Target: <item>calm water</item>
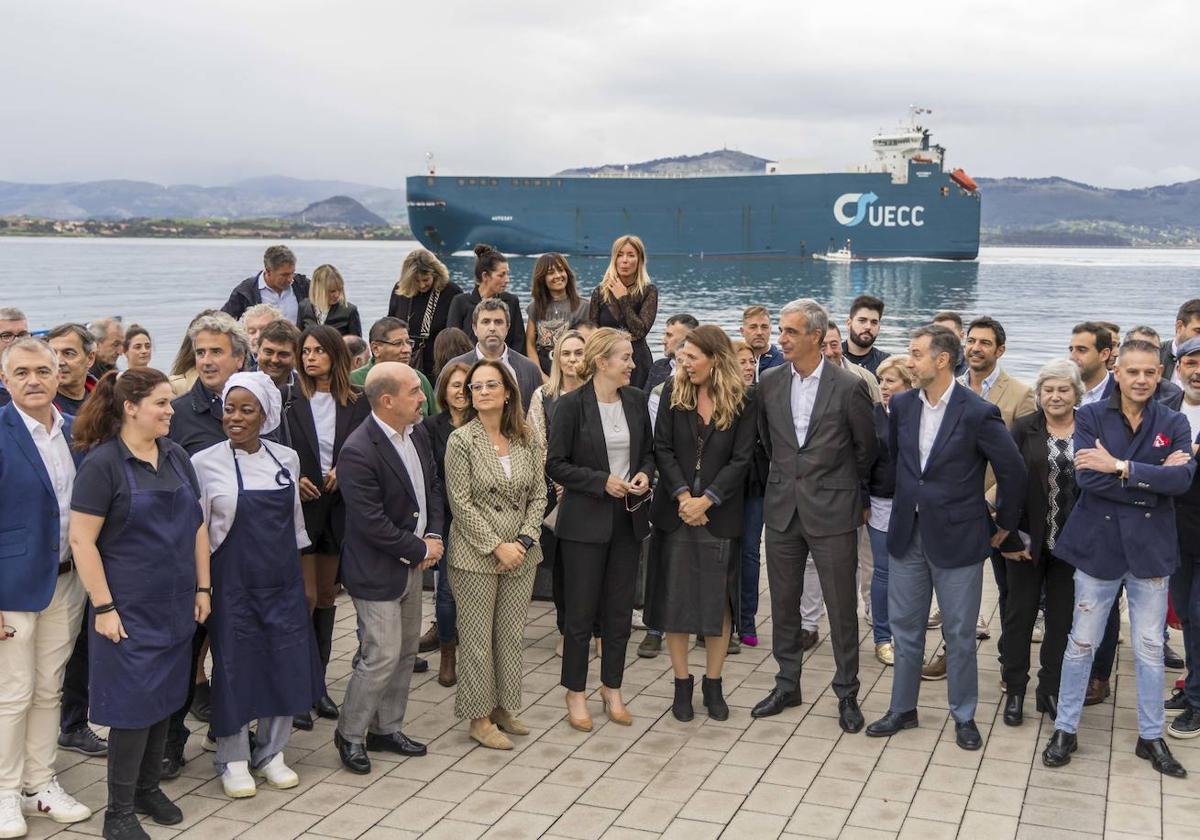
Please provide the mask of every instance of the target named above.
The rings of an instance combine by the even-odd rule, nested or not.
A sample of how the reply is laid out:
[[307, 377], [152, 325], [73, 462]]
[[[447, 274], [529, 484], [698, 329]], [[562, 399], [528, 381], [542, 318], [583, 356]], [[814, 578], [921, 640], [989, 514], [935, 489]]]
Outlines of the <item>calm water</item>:
[[[651, 341], [657, 356], [662, 322], [679, 310], [736, 330], [742, 307], [758, 302], [774, 310], [796, 297], [812, 297], [826, 304], [840, 323], [853, 296], [866, 292], [881, 296], [888, 304], [879, 345], [888, 351], [904, 348], [906, 330], [927, 321], [937, 309], [954, 309], [968, 317], [985, 313], [1002, 321], [1008, 333], [1008, 350], [1002, 364], [1013, 374], [1032, 380], [1040, 363], [1065, 352], [1072, 324], [1088, 318], [1116, 321], [1124, 329], [1142, 322], [1170, 335], [1179, 303], [1200, 293], [1200, 251], [1168, 250], [984, 249], [978, 262], [887, 261], [842, 265], [810, 261], [649, 258], [649, 270], [660, 291], [659, 320]], [[16, 305], [25, 310], [34, 329], [115, 313], [148, 327], [155, 341], [155, 366], [168, 367], [190, 318], [201, 308], [221, 306], [236, 283], [259, 268], [265, 240], [123, 240], [0, 238], [0, 305]], [[326, 261], [338, 266], [346, 280], [349, 298], [359, 307], [365, 327], [384, 313], [402, 261], [414, 243], [292, 241], [304, 274]], [[608, 260], [585, 257], [572, 261], [585, 297], [601, 277]], [[532, 259], [512, 260], [512, 291], [527, 302]], [[454, 280], [466, 289], [471, 285], [473, 258], [455, 257], [448, 261]]]

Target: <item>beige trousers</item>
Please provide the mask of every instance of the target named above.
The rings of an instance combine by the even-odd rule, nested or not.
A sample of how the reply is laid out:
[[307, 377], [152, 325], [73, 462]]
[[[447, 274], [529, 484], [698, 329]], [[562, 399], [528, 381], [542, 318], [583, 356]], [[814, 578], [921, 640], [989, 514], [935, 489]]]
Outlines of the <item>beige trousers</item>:
[[53, 778], [59, 728], [62, 686], [65, 669], [80, 628], [85, 601], [84, 589], [76, 573], [72, 571], [58, 577], [55, 592], [49, 605], [40, 612], [4, 611], [2, 623], [16, 629], [15, 637], [0, 640], [0, 795], [24, 791], [31, 792], [45, 788]]

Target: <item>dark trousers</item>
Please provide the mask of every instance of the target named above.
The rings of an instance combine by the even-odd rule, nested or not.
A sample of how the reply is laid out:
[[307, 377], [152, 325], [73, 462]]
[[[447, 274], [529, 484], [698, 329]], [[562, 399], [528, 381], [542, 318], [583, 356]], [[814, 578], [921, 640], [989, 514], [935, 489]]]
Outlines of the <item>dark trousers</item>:
[[1074, 605], [1074, 568], [1045, 550], [1042, 562], [1005, 560], [1008, 594], [1002, 618], [1002, 630], [1005, 647], [1002, 657], [1002, 673], [1009, 695], [1024, 695], [1029, 679], [1032, 632], [1044, 590], [1045, 596], [1045, 634], [1041, 645], [1037, 689], [1040, 695], [1058, 695], [1063, 656], [1071, 627]]
[[1186, 673], [1184, 689], [1187, 700], [1191, 708], [1200, 711], [1200, 628], [1196, 622], [1200, 621], [1200, 574], [1196, 573], [1200, 562], [1199, 546], [1181, 546], [1181, 563], [1179, 569], [1170, 577], [1170, 595], [1172, 604], [1181, 624], [1185, 651]]
[[743, 635], [756, 635], [756, 615], [759, 603], [759, 591], [761, 568], [761, 543], [764, 525], [764, 500], [762, 496], [746, 496], [744, 503], [744, 525], [740, 553], [740, 599], [739, 624], [735, 631]]
[[1000, 552], [993, 550], [991, 554], [991, 564], [998, 592], [998, 612], [1001, 622], [1001, 627], [999, 637], [997, 641], [997, 652], [998, 658], [1003, 664], [1005, 637], [1003, 620], [1006, 610], [1009, 587], [1007, 576], [1007, 568], [1005, 560]]
[[556, 614], [556, 625], [560, 635], [564, 634], [564, 623], [565, 607], [562, 554], [559, 550], [557, 538], [552, 530], [542, 526], [540, 544], [542, 549], [543, 563], [549, 561], [552, 575], [552, 597]]
[[859, 685], [858, 673], [857, 564], [857, 531], [826, 537], [809, 537], [803, 531], [798, 514], [794, 513], [785, 531], [777, 531], [768, 526], [766, 530], [767, 571], [771, 593], [773, 629], [773, 651], [778, 667], [776, 683], [781, 692], [792, 693], [799, 689], [803, 651], [800, 642], [802, 626], [800, 608], [807, 559], [810, 553], [816, 568], [827, 610], [836, 669], [832, 685], [837, 698], [857, 696]]
[[195, 695], [195, 674], [198, 667], [200, 654], [204, 641], [207, 635], [207, 628], [197, 623], [193, 639], [191, 665], [188, 675], [188, 685], [186, 699], [182, 707], [170, 716], [167, 734], [167, 749], [181, 754], [191, 732], [185, 724], [185, 719], [190, 710]]
[[159, 787], [164, 751], [169, 719], [165, 719], [149, 727], [137, 729], [111, 729], [108, 736], [107, 772], [108, 798], [107, 814], [113, 816], [133, 813], [135, 793], [149, 792]]
[[626, 650], [630, 634], [640, 550], [640, 545], [634, 534], [631, 517], [625, 510], [623, 500], [611, 499], [612, 533], [608, 543], [584, 543], [560, 538], [558, 548], [563, 557], [564, 621], [564, 649], [560, 683], [570, 691], [586, 690], [589, 649], [595, 624], [599, 621], [603, 644], [601, 662], [601, 682], [609, 688], [620, 688], [622, 684]]
[[438, 563], [435, 590], [435, 617], [439, 642], [445, 644], [456, 642], [458, 637], [457, 628], [457, 604], [450, 584], [448, 568], [448, 554], [444, 554]]
[[66, 665], [64, 674], [60, 718], [60, 731], [65, 734], [84, 728], [88, 722], [89, 698], [88, 625], [88, 611], [84, 610], [81, 632], [77, 635], [74, 647]]

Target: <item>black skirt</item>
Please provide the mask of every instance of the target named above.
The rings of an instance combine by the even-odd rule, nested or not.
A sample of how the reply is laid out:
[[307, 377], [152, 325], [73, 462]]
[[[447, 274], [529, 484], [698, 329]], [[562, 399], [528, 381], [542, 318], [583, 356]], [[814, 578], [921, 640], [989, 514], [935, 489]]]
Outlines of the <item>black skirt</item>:
[[731, 613], [734, 627], [738, 626], [740, 540], [714, 537], [706, 528], [683, 525], [671, 533], [654, 529], [647, 573], [647, 591], [644, 618], [647, 626], [665, 632], [721, 637], [725, 615], [727, 608]]

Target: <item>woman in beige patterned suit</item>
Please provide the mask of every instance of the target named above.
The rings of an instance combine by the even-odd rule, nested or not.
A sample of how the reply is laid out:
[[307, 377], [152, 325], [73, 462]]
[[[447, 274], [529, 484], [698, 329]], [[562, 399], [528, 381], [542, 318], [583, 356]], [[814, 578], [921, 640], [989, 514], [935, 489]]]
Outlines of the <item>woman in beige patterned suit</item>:
[[546, 505], [543, 451], [526, 427], [517, 383], [505, 365], [481, 360], [472, 366], [467, 381], [471, 399], [466, 422], [449, 436], [445, 461], [446, 491], [454, 518], [450, 533], [448, 559], [450, 582], [458, 604], [458, 688], [455, 705], [456, 716], [471, 720], [470, 737], [487, 748], [510, 749], [514, 746], [506, 735], [527, 735], [530, 728], [515, 716], [521, 707], [523, 629], [541, 551], [538, 541]]

